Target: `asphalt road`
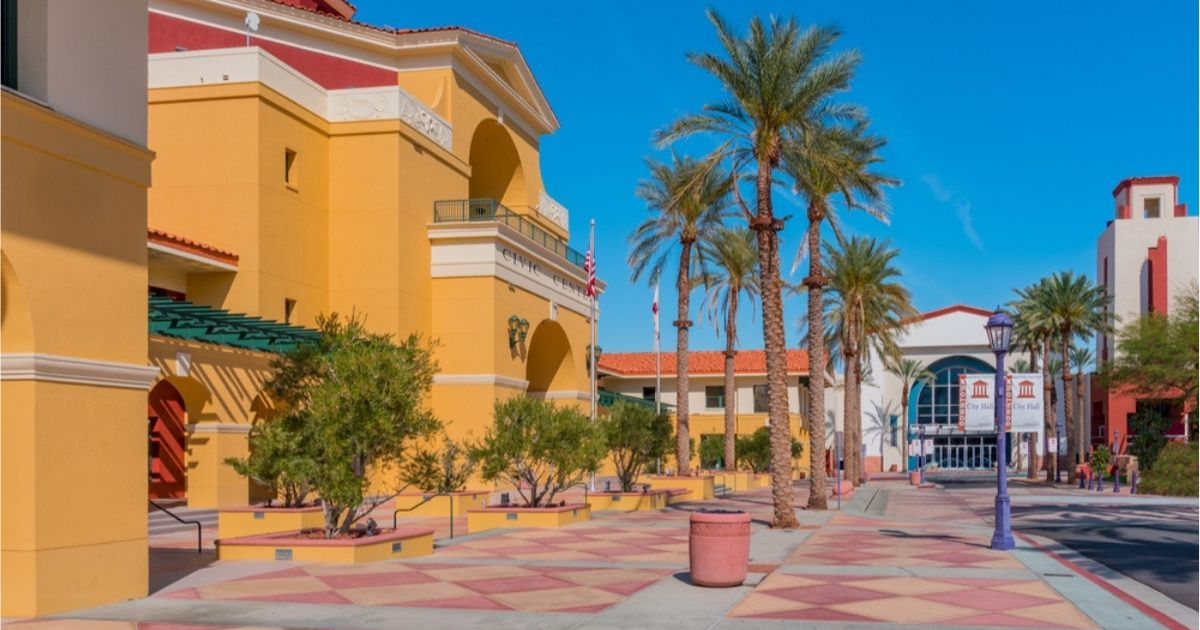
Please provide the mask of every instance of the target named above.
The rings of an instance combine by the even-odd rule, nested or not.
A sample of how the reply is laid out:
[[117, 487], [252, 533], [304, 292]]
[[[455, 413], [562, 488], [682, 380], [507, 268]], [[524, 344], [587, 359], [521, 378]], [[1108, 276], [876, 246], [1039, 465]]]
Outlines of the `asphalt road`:
[[[1200, 609], [1200, 568], [1198, 564], [1200, 510], [1195, 506], [1141, 504], [1129, 501], [1108, 505], [1069, 503], [1077, 494], [1050, 489], [1035, 491], [1043, 501], [1049, 496], [1062, 498], [1062, 503], [1023, 505], [1020, 495], [1029, 491], [1021, 488], [1013, 493], [1013, 525], [1016, 530], [1052, 539], [1095, 561], [1148, 586], [1193, 609]], [[975, 474], [945, 475], [936, 480], [952, 492], [956, 489], [982, 490], [994, 484], [994, 476]]]

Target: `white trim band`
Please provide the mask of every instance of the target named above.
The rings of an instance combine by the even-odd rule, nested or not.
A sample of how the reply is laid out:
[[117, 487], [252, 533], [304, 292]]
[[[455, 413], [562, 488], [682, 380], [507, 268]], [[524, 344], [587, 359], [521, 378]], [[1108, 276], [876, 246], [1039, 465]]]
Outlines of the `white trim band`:
[[573, 390], [553, 390], [544, 392], [532, 392], [528, 394], [532, 397], [537, 397], [546, 400], [572, 400], [591, 401], [590, 394], [591, 393]]
[[506, 387], [523, 390], [527, 388], [528, 381], [495, 374], [436, 374], [433, 379], [434, 385], [457, 385], [461, 386], [482, 385]]
[[30, 380], [146, 390], [161, 373], [157, 367], [37, 353], [0, 353], [0, 380]]
[[251, 424], [237, 424], [210, 422], [204, 422], [200, 423], [190, 423], [185, 425], [186, 430], [198, 434], [240, 434], [244, 435], [250, 433], [252, 426]]

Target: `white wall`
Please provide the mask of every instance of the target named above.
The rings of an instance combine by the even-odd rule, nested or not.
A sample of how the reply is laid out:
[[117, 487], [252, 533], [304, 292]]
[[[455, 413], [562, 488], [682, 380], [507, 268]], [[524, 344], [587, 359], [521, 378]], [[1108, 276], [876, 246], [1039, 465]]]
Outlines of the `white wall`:
[[146, 144], [148, 13], [146, 0], [95, 1], [63, 0], [20, 0], [18, 8], [18, 90], [50, 105], [55, 110], [140, 145]]
[[[723, 408], [706, 408], [705, 387], [710, 386], [724, 387], [724, 376], [702, 375], [689, 378], [689, 412], [695, 414], [716, 414], [725, 412]], [[632, 377], [604, 376], [600, 386], [609, 391], [640, 398], [644, 387], [655, 387], [655, 377]], [[753, 414], [753, 386], [766, 384], [766, 375], [740, 376], [735, 377], [736, 394], [735, 407], [738, 414]], [[802, 407], [801, 402], [803, 398], [798, 386], [798, 376], [788, 375], [789, 412], [803, 415], [807, 413], [806, 406]], [[665, 404], [677, 405], [676, 380], [673, 375], [663, 375], [660, 400]]]

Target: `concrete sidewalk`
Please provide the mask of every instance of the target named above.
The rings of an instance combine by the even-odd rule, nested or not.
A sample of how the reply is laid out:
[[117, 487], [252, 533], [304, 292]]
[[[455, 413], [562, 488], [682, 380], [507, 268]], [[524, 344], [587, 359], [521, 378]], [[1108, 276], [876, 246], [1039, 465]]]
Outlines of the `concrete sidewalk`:
[[[803, 528], [786, 532], [765, 528], [771, 509], [769, 492], [757, 491], [654, 513], [601, 513], [594, 521], [556, 530], [503, 530], [444, 545], [424, 559], [351, 566], [221, 562], [196, 572], [149, 598], [17, 625], [28, 629], [77, 628], [81, 630], [258, 627], [315, 628], [544, 628], [548, 629], [727, 628], [866, 628], [933, 626], [952, 628], [1189, 628], [1110, 585], [1044, 540], [1021, 538], [1013, 553], [989, 550], [990, 529], [975, 512], [943, 491], [914, 489], [903, 483], [877, 482], [860, 489], [840, 512], [798, 513]], [[692, 586], [687, 575], [687, 520], [691, 508], [718, 507], [748, 510], [756, 522], [752, 536], [751, 575], [746, 585], [726, 590]], [[807, 489], [797, 488], [797, 505], [803, 505]]]

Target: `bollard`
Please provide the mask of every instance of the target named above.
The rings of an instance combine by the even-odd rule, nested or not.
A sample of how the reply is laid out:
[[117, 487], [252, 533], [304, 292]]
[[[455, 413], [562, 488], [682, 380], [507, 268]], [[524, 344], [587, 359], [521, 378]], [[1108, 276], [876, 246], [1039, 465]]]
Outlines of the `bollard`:
[[1138, 473], [1136, 469], [1131, 473], [1130, 486], [1130, 495], [1137, 495], [1138, 479]]
[[1114, 472], [1114, 480], [1112, 493], [1120, 493], [1120, 470], [1118, 467]]
[[1100, 472], [1097, 476], [1097, 482], [1096, 491], [1099, 492], [1103, 491], [1103, 476]]

